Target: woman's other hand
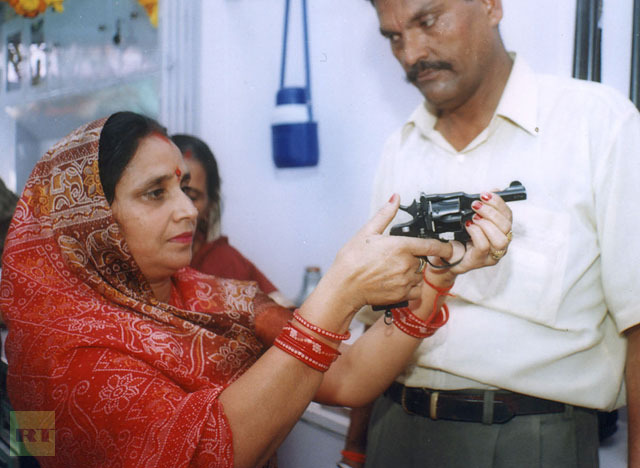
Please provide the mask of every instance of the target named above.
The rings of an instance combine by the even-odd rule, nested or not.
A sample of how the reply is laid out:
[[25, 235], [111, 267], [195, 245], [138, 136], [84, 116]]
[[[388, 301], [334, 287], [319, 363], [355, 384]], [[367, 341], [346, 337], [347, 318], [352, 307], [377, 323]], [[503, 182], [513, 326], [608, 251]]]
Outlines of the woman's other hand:
[[512, 216], [511, 210], [500, 196], [491, 192], [483, 192], [480, 200], [475, 202], [471, 205], [475, 213], [472, 220], [467, 223], [466, 228], [471, 238], [465, 248], [458, 242], [453, 242], [453, 255], [449, 258], [443, 257], [452, 264], [462, 257], [462, 261], [450, 269], [451, 273], [460, 274], [470, 270], [482, 267], [495, 265], [507, 252], [508, 246], [511, 240]]

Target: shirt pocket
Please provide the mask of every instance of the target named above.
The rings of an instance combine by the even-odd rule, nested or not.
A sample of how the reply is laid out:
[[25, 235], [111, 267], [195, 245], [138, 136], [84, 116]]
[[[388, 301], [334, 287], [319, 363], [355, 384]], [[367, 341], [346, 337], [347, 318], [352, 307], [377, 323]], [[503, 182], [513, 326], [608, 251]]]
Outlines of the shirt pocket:
[[570, 216], [566, 213], [548, 210], [525, 202], [511, 207], [513, 211], [513, 239], [506, 254], [496, 266], [483, 268], [471, 271], [459, 277], [453, 291], [460, 299], [537, 323], [551, 326], [555, 324], [558, 311], [563, 293], [563, 283], [568, 259]]

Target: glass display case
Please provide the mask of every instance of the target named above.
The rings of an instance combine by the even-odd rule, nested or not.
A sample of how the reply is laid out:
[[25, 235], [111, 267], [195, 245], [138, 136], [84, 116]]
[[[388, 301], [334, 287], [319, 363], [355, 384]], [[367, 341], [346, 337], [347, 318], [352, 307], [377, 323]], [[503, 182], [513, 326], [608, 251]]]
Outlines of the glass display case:
[[64, 0], [64, 9], [61, 13], [50, 8], [33, 19], [17, 15], [9, 5], [0, 2], [0, 83], [1, 124], [0, 139], [5, 150], [0, 158], [0, 175], [8, 186], [19, 192], [35, 163], [51, 144], [81, 124], [110, 114], [119, 110], [131, 110], [143, 113], [155, 118], [159, 118], [162, 62], [159, 30], [152, 25], [144, 8], [135, 0]]

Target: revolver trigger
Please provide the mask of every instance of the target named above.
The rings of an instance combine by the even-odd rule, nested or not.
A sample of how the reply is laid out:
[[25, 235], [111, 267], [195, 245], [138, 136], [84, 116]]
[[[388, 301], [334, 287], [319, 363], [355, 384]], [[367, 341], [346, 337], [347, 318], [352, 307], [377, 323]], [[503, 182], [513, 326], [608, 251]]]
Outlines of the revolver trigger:
[[411, 214], [410, 211], [411, 205], [400, 205], [399, 208], [401, 210]]

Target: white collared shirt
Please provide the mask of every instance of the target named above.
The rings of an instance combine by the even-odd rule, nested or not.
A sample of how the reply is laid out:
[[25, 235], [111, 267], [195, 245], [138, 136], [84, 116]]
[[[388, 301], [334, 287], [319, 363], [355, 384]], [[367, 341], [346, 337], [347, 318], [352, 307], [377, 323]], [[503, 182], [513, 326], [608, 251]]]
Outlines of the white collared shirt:
[[[526, 186], [528, 200], [509, 203], [513, 213], [513, 240], [505, 257], [495, 266], [459, 275], [449, 300], [450, 321], [432, 337], [424, 340], [414, 360], [398, 379], [407, 385], [446, 389], [473, 388], [500, 388], [588, 407], [608, 409], [624, 404], [623, 377], [626, 343], [620, 332], [640, 322], [640, 144], [640, 115], [630, 101], [606, 86], [584, 81], [534, 74], [521, 58], [516, 57], [506, 88], [490, 125], [462, 151], [456, 151], [434, 127], [437, 119], [420, 104], [407, 123], [387, 140], [374, 184], [373, 209], [379, 208], [395, 192], [400, 194], [402, 204], [408, 204], [422, 193], [475, 192], [506, 188], [514, 179]], [[411, 219], [400, 212], [392, 224]], [[361, 320], [371, 323], [372, 317], [360, 313]]]

